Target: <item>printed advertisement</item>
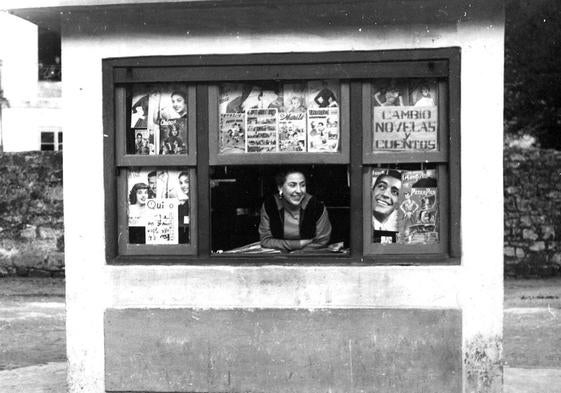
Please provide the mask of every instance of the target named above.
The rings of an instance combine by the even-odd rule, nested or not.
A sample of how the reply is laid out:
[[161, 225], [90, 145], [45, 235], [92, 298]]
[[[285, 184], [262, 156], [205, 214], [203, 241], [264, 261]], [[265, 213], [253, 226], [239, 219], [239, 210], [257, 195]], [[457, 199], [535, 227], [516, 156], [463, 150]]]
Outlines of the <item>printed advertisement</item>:
[[435, 244], [439, 242], [439, 216], [436, 170], [424, 170], [412, 171], [389, 169], [373, 169], [372, 174], [372, 217], [373, 243], [424, 244]]
[[335, 107], [331, 108], [308, 109], [307, 118], [308, 128], [307, 126], [308, 152], [337, 152], [339, 144], [339, 109]]
[[273, 152], [278, 151], [277, 113], [277, 109], [248, 109], [246, 115], [246, 152], [250, 153], [261, 152]]
[[127, 177], [128, 189], [128, 210], [129, 244], [176, 244], [188, 242], [188, 231], [185, 226], [189, 224], [189, 173], [177, 170], [142, 169], [138, 170], [130, 170]]
[[407, 106], [379, 106], [373, 108], [373, 150], [408, 151], [436, 151], [438, 146], [437, 142], [438, 128], [438, 115], [436, 106], [427, 107]]

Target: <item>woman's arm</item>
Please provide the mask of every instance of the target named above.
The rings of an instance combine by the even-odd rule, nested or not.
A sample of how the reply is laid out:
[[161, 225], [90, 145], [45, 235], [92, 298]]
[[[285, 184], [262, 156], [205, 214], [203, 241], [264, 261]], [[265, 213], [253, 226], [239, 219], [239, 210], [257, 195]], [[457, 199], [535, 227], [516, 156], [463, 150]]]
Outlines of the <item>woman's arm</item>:
[[316, 236], [312, 239], [310, 243], [305, 246], [305, 249], [313, 249], [322, 248], [326, 247], [329, 243], [332, 227], [328, 215], [327, 210], [324, 206], [322, 214], [316, 223]]

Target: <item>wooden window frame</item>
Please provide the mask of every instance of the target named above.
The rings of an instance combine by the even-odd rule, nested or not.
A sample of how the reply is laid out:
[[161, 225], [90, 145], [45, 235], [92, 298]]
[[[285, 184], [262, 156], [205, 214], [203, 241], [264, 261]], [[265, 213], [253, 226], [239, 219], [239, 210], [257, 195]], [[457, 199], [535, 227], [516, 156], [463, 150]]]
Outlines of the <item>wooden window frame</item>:
[[[457, 265], [461, 262], [460, 214], [460, 48], [447, 48], [357, 52], [297, 53], [117, 58], [103, 60], [104, 165], [106, 237], [106, 259], [109, 264], [261, 265]], [[348, 165], [350, 184], [350, 253], [346, 255], [232, 255], [212, 254], [210, 247], [210, 167], [214, 165], [258, 165], [277, 164], [288, 156], [294, 159], [290, 164], [322, 163], [336, 163]], [[216, 140], [217, 109], [215, 105], [219, 83], [270, 80], [305, 80], [336, 79], [341, 81], [343, 102], [348, 101], [341, 109], [341, 154], [296, 153], [264, 155], [234, 159], [216, 154]], [[366, 240], [370, 235], [363, 212], [369, 205], [366, 188], [370, 188], [370, 171], [374, 165], [425, 162], [435, 163], [438, 169], [441, 219], [441, 247], [406, 246], [395, 245], [389, 253], [372, 251]], [[128, 166], [157, 167], [189, 167], [192, 181], [191, 228], [192, 250], [161, 251], [165, 246], [141, 245], [133, 255], [124, 255], [117, 238], [124, 235], [123, 217], [126, 213], [126, 200], [118, 200], [125, 182], [124, 175]], [[431, 152], [420, 162], [418, 153], [369, 153], [366, 146], [371, 146], [371, 107], [367, 81], [379, 78], [435, 78], [445, 81], [445, 99], [439, 95], [439, 124], [447, 131], [440, 133], [439, 152]], [[197, 115], [189, 117], [189, 153], [186, 157], [136, 156], [124, 154], [124, 133], [119, 131], [126, 127], [126, 87], [136, 83], [189, 83], [189, 111]]]

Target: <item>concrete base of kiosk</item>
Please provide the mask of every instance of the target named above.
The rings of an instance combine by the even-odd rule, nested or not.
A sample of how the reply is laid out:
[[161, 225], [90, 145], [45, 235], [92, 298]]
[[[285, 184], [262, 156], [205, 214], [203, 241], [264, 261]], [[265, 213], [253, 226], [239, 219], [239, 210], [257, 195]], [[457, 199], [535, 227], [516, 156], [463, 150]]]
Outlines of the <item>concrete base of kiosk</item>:
[[461, 392], [462, 384], [461, 313], [457, 310], [389, 309], [247, 309], [217, 310], [175, 309], [110, 309], [105, 315], [106, 390], [112, 392], [128, 391], [173, 392], [267, 392], [273, 393], [378, 392]]

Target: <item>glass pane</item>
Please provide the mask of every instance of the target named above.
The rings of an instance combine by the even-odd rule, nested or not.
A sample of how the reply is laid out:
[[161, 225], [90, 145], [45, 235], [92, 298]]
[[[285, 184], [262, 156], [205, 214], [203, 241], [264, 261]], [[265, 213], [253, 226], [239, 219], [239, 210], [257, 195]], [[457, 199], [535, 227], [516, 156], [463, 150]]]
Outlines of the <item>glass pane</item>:
[[135, 85], [132, 89], [132, 96], [130, 114], [130, 129], [127, 140], [127, 153], [145, 155], [186, 154], [188, 150], [188, 98], [186, 85], [178, 85], [161, 84], [157, 85]]
[[372, 173], [371, 187], [373, 243], [424, 244], [437, 244], [439, 240], [439, 197], [437, 187], [437, 178], [436, 169], [417, 170], [401, 169], [387, 169], [373, 168]]
[[54, 142], [54, 132], [41, 132], [41, 143], [44, 144], [53, 144]]
[[127, 211], [129, 234], [129, 244], [184, 244], [189, 243], [190, 203], [190, 181], [189, 172], [178, 169], [145, 168], [139, 169], [128, 169], [127, 177], [128, 207]]
[[304, 82], [275, 82], [229, 83], [220, 85], [219, 102], [219, 154], [248, 153], [311, 152], [340, 152], [340, 113], [339, 109], [340, 91], [340, 82], [335, 80], [316, 80]]
[[273, 254], [288, 253], [297, 254], [313, 252], [318, 253], [348, 253], [350, 224], [350, 189], [348, 184], [347, 167], [343, 165], [304, 165], [296, 167], [266, 166], [218, 166], [211, 169], [211, 246], [214, 253], [262, 253]]
[[373, 151], [408, 151], [413, 152], [438, 151], [438, 87], [436, 79], [377, 79], [372, 82], [373, 126]]

